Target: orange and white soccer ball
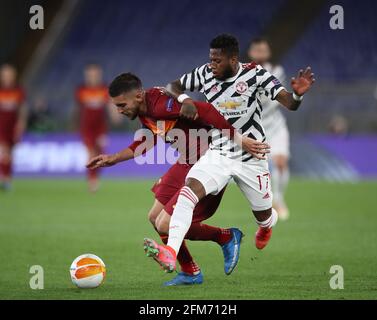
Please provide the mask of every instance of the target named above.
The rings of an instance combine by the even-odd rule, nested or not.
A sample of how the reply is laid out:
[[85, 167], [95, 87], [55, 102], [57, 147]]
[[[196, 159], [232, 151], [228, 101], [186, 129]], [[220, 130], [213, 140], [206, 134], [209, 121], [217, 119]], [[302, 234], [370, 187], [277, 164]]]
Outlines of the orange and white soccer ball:
[[102, 284], [105, 278], [106, 274], [106, 267], [103, 261], [97, 256], [93, 254], [83, 254], [76, 258], [72, 263], [70, 269], [70, 273], [72, 281], [77, 287], [82, 288], [95, 288]]

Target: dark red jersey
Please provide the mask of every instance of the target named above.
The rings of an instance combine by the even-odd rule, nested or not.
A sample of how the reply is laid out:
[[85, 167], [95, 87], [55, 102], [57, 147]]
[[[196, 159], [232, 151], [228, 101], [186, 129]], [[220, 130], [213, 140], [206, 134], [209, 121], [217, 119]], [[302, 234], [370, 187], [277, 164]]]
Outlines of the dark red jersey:
[[80, 86], [76, 91], [76, 100], [80, 107], [80, 127], [82, 132], [95, 131], [100, 132], [104, 132], [106, 128], [106, 106], [109, 100], [107, 87], [104, 84], [99, 86], [95, 87]]
[[14, 133], [18, 118], [21, 106], [25, 99], [24, 91], [20, 87], [16, 87], [10, 89], [0, 88], [0, 135], [3, 139], [8, 140], [12, 138]]
[[[202, 102], [195, 102], [199, 116], [197, 120], [191, 121], [180, 117], [181, 104], [157, 88], [151, 88], [146, 91], [147, 114], [138, 117], [144, 126], [151, 130], [155, 136], [160, 136], [167, 142], [172, 144], [177, 149], [181, 156], [179, 160], [182, 163], [194, 164], [207, 149], [210, 135], [208, 132], [212, 127], [229, 130], [230, 134], [234, 135], [234, 129], [211, 104]], [[136, 141], [129, 147], [134, 151], [137, 146], [141, 144], [141, 141]], [[198, 129], [203, 133], [198, 135]]]

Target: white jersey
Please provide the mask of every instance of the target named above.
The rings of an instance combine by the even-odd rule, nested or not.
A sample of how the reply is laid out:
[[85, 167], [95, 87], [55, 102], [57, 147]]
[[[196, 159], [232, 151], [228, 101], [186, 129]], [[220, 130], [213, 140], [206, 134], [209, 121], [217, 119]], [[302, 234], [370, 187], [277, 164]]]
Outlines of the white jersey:
[[[284, 129], [286, 126], [286, 121], [284, 116], [280, 110], [281, 106], [279, 102], [275, 100], [271, 100], [266, 97], [261, 96], [261, 100], [264, 110], [262, 116], [262, 120], [264, 129], [265, 129], [268, 140], [270, 140], [280, 129]], [[283, 67], [279, 65], [272, 65], [269, 63], [262, 65], [265, 69], [279, 79], [281, 83], [285, 83], [286, 78]]]
[[[205, 95], [207, 101], [213, 105], [224, 117], [228, 122], [242, 134], [262, 142], [266, 140], [265, 132], [262, 125], [262, 112], [264, 108], [261, 102], [261, 97], [265, 96], [273, 100], [279, 92], [284, 89], [279, 80], [261, 66], [254, 63], [245, 64], [239, 63], [239, 70], [235, 76], [224, 81], [220, 81], [214, 78], [212, 71], [208, 64], [203, 65], [182, 76], [180, 80], [183, 89], [192, 91], [197, 90], [201, 92]], [[245, 151], [242, 151], [240, 147], [231, 140], [221, 134], [220, 130], [214, 130], [212, 136], [212, 141], [210, 145], [210, 149], [215, 150], [219, 150], [221, 154], [233, 159], [240, 159], [243, 161], [247, 161], [254, 157]]]

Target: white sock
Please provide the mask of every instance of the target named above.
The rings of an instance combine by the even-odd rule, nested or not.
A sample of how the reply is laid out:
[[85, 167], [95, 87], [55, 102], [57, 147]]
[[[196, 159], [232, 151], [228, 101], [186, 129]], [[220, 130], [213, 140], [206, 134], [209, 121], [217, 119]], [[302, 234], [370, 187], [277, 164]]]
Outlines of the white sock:
[[177, 255], [185, 236], [191, 225], [193, 213], [194, 208], [198, 202], [198, 197], [194, 193], [189, 187], [185, 186], [181, 190], [175, 207], [170, 221], [169, 230], [169, 236], [167, 245], [173, 248]]
[[276, 225], [276, 224], [278, 220], [278, 215], [275, 209], [273, 207], [272, 209], [272, 213], [270, 217], [264, 221], [260, 221], [256, 220], [257, 223], [260, 227], [265, 228], [271, 228]]
[[285, 205], [284, 196], [289, 179], [290, 174], [289, 169], [286, 169], [282, 172], [276, 168], [274, 168], [272, 174], [272, 189], [274, 197], [274, 202], [278, 205]]

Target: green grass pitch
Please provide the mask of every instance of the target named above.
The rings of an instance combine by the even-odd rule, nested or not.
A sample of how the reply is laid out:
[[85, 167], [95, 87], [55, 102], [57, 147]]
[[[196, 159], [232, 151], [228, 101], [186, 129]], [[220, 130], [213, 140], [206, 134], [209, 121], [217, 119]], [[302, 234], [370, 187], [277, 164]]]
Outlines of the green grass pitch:
[[[201, 286], [165, 288], [160, 285], [173, 276], [162, 272], [154, 261], [144, 256], [142, 242], [145, 236], [157, 238], [155, 232], [147, 220], [147, 213], [154, 199], [150, 190], [153, 181], [104, 180], [100, 191], [95, 195], [87, 194], [85, 181], [75, 180], [15, 180], [13, 192], [0, 195], [0, 254], [2, 269], [0, 281], [0, 299], [377, 299], [377, 182], [365, 182], [354, 184], [329, 183], [294, 179], [290, 184], [287, 196], [291, 211], [291, 219], [286, 222], [280, 222], [275, 229], [270, 243], [262, 252], [255, 249], [253, 236], [256, 230], [256, 225], [245, 200], [235, 185], [230, 185], [219, 210], [207, 223], [225, 227], [234, 226], [241, 228], [246, 235], [242, 244], [239, 264], [232, 275], [226, 276], [223, 272], [223, 260], [220, 248], [217, 244], [206, 242], [189, 242], [189, 247], [203, 271], [205, 281]], [[69, 267], [74, 258], [83, 253], [94, 253], [103, 259], [107, 267], [107, 277], [105, 283], [97, 289], [80, 290], [74, 287], [69, 277]], [[29, 286], [30, 275], [29, 268], [33, 265], [41, 265], [44, 269], [44, 290], [32, 290]], [[341, 265], [344, 270], [344, 290], [332, 290], [328, 284], [333, 275], [329, 273], [331, 265]]]

